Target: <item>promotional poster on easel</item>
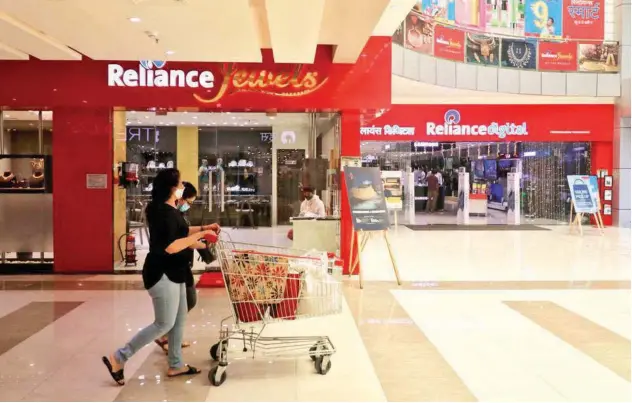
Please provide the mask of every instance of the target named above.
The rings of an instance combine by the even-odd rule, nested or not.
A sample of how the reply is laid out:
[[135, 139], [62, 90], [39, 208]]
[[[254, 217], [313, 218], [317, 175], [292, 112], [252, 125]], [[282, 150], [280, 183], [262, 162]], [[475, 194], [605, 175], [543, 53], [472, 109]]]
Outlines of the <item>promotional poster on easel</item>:
[[398, 212], [403, 209], [403, 198], [402, 175], [402, 171], [381, 171], [381, 176], [383, 184], [386, 205], [388, 210], [393, 213], [393, 223], [397, 228], [398, 220]]
[[[388, 237], [389, 221], [387, 205], [385, 198], [381, 173], [378, 168], [363, 168], [347, 166], [344, 171], [345, 180], [353, 224], [353, 231], [351, 237], [351, 244], [349, 256], [350, 265], [349, 272], [350, 276], [355, 274], [362, 253], [369, 239], [376, 235], [384, 239], [398, 284], [402, 284]], [[358, 256], [353, 260], [356, 236], [358, 243]], [[362, 270], [359, 275], [360, 288], [363, 288]]]
[[571, 208], [569, 222], [571, 234], [576, 228], [582, 236], [583, 234], [582, 222], [585, 215], [591, 215], [602, 235], [604, 229], [603, 220], [601, 214], [601, 200], [599, 190], [598, 178], [596, 176], [574, 175], [568, 175], [567, 178], [571, 195]]

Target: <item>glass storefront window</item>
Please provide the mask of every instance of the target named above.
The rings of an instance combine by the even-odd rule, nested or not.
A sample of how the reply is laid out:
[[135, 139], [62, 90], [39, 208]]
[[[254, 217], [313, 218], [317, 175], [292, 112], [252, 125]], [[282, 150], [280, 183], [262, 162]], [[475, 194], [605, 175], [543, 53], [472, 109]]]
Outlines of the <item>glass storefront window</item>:
[[22, 264], [31, 265], [35, 263], [46, 264], [52, 269], [53, 250], [52, 195], [52, 112], [46, 111], [0, 111], [0, 229], [0, 269], [14, 271]]

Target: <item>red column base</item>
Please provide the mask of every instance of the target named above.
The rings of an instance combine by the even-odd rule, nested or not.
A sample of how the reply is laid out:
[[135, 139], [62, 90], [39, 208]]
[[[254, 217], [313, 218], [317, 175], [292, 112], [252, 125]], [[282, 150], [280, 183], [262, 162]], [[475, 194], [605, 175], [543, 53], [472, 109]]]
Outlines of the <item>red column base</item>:
[[224, 288], [225, 284], [222, 272], [218, 271], [216, 272], [206, 272], [201, 275], [199, 280], [195, 287], [199, 288]]

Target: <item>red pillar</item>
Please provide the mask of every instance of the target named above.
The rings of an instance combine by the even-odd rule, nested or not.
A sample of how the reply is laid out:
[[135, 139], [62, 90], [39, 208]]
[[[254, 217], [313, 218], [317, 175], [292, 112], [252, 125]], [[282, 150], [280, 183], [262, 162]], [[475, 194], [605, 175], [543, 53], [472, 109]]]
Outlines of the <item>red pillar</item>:
[[[604, 169], [608, 171], [608, 175], [612, 175], [613, 171], [613, 151], [612, 142], [591, 142], [591, 174], [596, 176], [599, 170]], [[612, 226], [612, 215], [607, 216], [602, 214], [604, 225], [608, 226]], [[603, 181], [600, 181], [601, 193], [602, 213], [603, 211], [603, 204], [609, 204], [612, 206], [613, 201], [603, 201]], [[614, 187], [609, 188], [614, 191]]]
[[[90, 272], [99, 273], [113, 273], [113, 202], [112, 179], [113, 161], [111, 108], [101, 108], [74, 107], [53, 109], [53, 133], [52, 137], [53, 153], [53, 181], [54, 185], [53, 208], [54, 271], [64, 273]], [[103, 174], [107, 176], [107, 189], [86, 189], [86, 174]]]
[[[341, 229], [340, 233], [341, 251], [341, 256], [344, 261], [343, 273], [348, 275], [351, 258], [355, 259], [357, 255], [357, 237], [355, 243], [353, 256], [350, 256], [352, 227], [352, 221], [343, 172], [341, 174]], [[343, 112], [341, 116], [341, 157], [360, 157], [360, 114], [356, 112]], [[355, 272], [358, 273], [360, 269], [359, 264]]]

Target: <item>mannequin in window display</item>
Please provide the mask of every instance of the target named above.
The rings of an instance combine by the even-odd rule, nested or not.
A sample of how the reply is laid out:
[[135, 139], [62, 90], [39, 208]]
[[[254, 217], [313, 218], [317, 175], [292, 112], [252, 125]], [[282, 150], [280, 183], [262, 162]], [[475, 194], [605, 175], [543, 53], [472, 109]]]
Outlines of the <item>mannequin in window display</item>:
[[208, 160], [206, 159], [202, 159], [201, 161], [201, 165], [198, 170], [198, 174], [199, 178], [200, 186], [203, 192], [203, 195], [207, 193], [208, 191], [209, 177], [209, 173]]

